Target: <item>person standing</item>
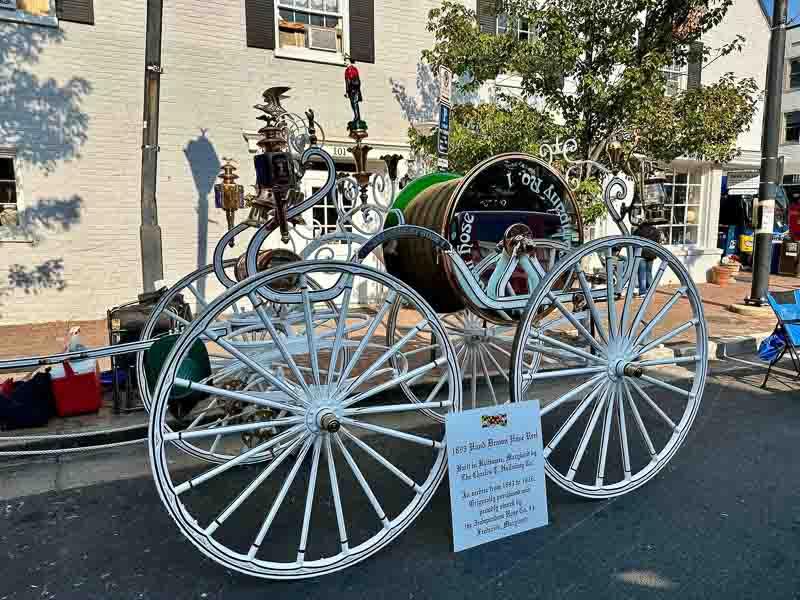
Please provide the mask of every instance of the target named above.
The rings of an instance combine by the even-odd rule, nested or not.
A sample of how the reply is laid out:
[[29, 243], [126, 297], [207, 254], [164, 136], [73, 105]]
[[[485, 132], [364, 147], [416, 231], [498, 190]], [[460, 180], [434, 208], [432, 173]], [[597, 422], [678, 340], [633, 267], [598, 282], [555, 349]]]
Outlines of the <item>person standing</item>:
[[[648, 249], [643, 249], [642, 254], [642, 259], [639, 263], [638, 270], [639, 295], [645, 294], [652, 284], [653, 278], [653, 263], [657, 257], [655, 253]], [[652, 224], [645, 222], [637, 227], [633, 232], [633, 235], [653, 241], [659, 244], [663, 243], [663, 237], [660, 230]]]

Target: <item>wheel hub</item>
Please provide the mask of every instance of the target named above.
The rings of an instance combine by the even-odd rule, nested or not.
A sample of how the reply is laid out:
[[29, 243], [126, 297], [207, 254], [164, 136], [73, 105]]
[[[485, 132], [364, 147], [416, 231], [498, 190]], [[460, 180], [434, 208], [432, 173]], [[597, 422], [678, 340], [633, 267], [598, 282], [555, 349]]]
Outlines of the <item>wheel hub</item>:
[[307, 411], [305, 417], [306, 428], [312, 433], [318, 435], [324, 433], [337, 433], [341, 427], [341, 419], [343, 415], [343, 408], [340, 400], [334, 400], [326, 386], [310, 386], [313, 398]]

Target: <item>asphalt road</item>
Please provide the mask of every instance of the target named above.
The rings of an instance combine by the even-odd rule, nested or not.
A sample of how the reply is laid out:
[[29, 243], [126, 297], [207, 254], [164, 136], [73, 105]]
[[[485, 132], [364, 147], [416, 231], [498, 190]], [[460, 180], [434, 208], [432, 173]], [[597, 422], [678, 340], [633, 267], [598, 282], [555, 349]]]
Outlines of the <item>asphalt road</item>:
[[764, 370], [741, 361], [715, 362], [700, 414], [686, 443], [667, 468], [645, 487], [613, 501], [591, 502], [572, 497], [548, 485], [550, 526], [457, 554], [452, 553], [448, 495], [446, 481], [422, 516], [396, 541], [374, 557], [346, 571], [316, 580], [282, 583], [253, 579], [225, 570], [203, 557], [183, 538], [162, 507], [150, 478], [141, 477], [64, 491], [9, 499], [0, 503], [0, 600], [68, 598], [166, 598], [230, 599], [249, 598], [444, 599], [483, 598], [521, 600], [531, 598], [800, 598], [800, 384], [773, 378], [768, 392], [758, 389]]

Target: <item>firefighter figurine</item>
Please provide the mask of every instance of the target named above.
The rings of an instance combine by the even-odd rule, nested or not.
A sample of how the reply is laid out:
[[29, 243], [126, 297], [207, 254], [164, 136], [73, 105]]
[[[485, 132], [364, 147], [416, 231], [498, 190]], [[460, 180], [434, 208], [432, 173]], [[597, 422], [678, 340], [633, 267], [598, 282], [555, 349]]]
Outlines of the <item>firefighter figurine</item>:
[[348, 56], [346, 58], [348, 65], [345, 71], [346, 96], [349, 100], [353, 111], [354, 119], [348, 123], [348, 131], [363, 130], [367, 130], [367, 124], [361, 118], [359, 103], [363, 101], [359, 71], [355, 65], [355, 61], [352, 57]]

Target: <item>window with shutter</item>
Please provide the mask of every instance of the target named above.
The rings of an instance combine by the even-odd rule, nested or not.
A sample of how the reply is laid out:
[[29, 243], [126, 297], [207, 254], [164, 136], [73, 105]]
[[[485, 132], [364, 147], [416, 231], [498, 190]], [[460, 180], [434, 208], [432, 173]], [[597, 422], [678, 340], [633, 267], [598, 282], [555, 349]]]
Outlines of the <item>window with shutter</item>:
[[800, 59], [791, 59], [789, 67], [789, 78], [788, 85], [789, 89], [793, 89], [800, 88]]
[[497, 19], [496, 0], [478, 0], [477, 9], [480, 30], [482, 33], [497, 34]]
[[784, 118], [785, 124], [784, 141], [790, 143], [796, 143], [800, 142], [800, 111], [792, 111], [794, 112], [785, 113]]
[[93, 25], [95, 21], [94, 14], [93, 0], [50, 0], [51, 2], [55, 1], [57, 8], [57, 15], [60, 20]]

